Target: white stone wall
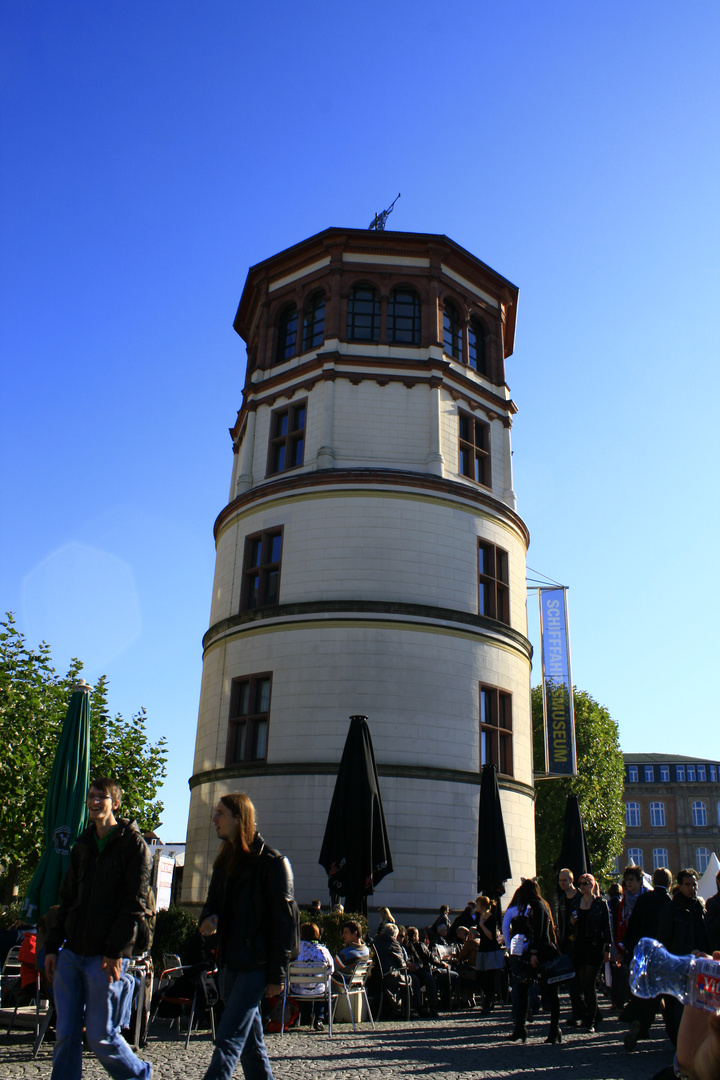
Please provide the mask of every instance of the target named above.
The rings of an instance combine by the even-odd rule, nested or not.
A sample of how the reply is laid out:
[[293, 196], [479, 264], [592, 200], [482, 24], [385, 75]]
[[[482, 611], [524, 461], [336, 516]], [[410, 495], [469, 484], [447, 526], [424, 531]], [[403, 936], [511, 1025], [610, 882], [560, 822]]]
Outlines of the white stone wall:
[[284, 529], [279, 602], [290, 603], [314, 600], [362, 599], [425, 604], [478, 613], [477, 546], [479, 537], [509, 552], [510, 625], [521, 633], [526, 634], [525, 546], [516, 530], [500, 516], [480, 515], [476, 508], [445, 498], [387, 490], [372, 494], [362, 491], [325, 489], [273, 499], [244, 511], [224, 525], [218, 541], [211, 625], [239, 611], [245, 536], [282, 525]]
[[[442, 902], [459, 909], [476, 894], [477, 830], [479, 788], [466, 784], [381, 776], [380, 783], [394, 871], [382, 880], [370, 902], [375, 907], [437, 909]], [[311, 775], [306, 776], [248, 777], [242, 782], [209, 785], [193, 792], [189, 831], [184, 876], [185, 900], [204, 901], [211, 865], [219, 846], [210, 819], [216, 800], [226, 791], [243, 790], [251, 797], [256, 807], [259, 829], [268, 843], [286, 853], [294, 868], [296, 895], [303, 905], [316, 896], [327, 902], [327, 875], [318, 860], [334, 786], [333, 776]], [[523, 878], [535, 873], [535, 847], [531, 801], [524, 795], [503, 789], [501, 799], [513, 874], [506, 886], [507, 899]]]

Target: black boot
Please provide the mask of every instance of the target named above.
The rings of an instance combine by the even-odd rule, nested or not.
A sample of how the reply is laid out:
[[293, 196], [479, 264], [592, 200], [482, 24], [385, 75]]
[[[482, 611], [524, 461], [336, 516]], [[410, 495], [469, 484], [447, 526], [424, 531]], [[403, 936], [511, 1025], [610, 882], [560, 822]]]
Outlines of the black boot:
[[518, 1024], [510, 1037], [510, 1041], [517, 1041], [519, 1040], [525, 1043], [527, 1039], [527, 1031], [525, 1027]]
[[546, 1044], [562, 1043], [562, 1034], [558, 1026], [551, 1024], [548, 1035], [545, 1041]]

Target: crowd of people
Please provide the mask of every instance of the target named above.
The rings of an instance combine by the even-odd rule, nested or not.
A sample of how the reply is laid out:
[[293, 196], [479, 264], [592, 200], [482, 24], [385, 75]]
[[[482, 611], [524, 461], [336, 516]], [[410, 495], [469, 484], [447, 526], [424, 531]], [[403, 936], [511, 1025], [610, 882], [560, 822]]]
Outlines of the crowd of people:
[[[324, 965], [332, 979], [352, 976], [360, 963], [373, 960], [383, 995], [406, 1002], [416, 1017], [435, 1018], [442, 1008], [479, 1008], [479, 1022], [501, 1002], [511, 1007], [512, 1025], [506, 1037], [526, 1042], [529, 1024], [542, 1008], [549, 1017], [545, 1043], [563, 1043], [563, 1026], [580, 1027], [592, 1038], [603, 1019], [597, 996], [601, 987], [626, 1025], [625, 1051], [633, 1052], [660, 1013], [677, 1054], [671, 1075], [707, 1080], [720, 1079], [720, 1016], [686, 1006], [670, 995], [645, 1000], [632, 994], [628, 977], [633, 951], [642, 938], [654, 937], [676, 956], [696, 951], [720, 957], [720, 872], [715, 895], [706, 904], [697, 897], [697, 877], [691, 869], [680, 870], [674, 882], [668, 869], [656, 869], [650, 889], [639, 866], [626, 866], [621, 884], [604, 895], [592, 874], [560, 870], [554, 913], [535, 879], [524, 879], [503, 911], [498, 897], [479, 896], [454, 918], [445, 904], [429, 926], [399, 926], [388, 908], [381, 908], [378, 929], [364, 942], [360, 923], [349, 917], [342, 925], [342, 944], [333, 955], [322, 941], [320, 901], [313, 901], [309, 918], [301, 927], [289, 860], [267, 845], [256, 829], [254, 806], [244, 793], [222, 795], [212, 817], [220, 844], [199, 926], [200, 936], [214, 941], [223, 1007], [205, 1080], [230, 1080], [239, 1062], [247, 1080], [273, 1080], [265, 1042], [261, 1007], [266, 999], [283, 996], [290, 963]], [[44, 972], [53, 991], [57, 1016], [53, 1080], [81, 1080], [83, 1037], [115, 1080], [151, 1080], [152, 1065], [138, 1057], [122, 1037], [128, 957], [137, 952], [147, 913], [150, 855], [135, 825], [119, 816], [122, 793], [116, 782], [102, 777], [91, 784], [88, 800], [90, 824], [71, 851], [60, 902], [44, 941]], [[327, 1021], [325, 1004], [309, 985], [288, 983], [290, 995], [315, 997], [301, 1004], [300, 1019], [320, 1032]]]

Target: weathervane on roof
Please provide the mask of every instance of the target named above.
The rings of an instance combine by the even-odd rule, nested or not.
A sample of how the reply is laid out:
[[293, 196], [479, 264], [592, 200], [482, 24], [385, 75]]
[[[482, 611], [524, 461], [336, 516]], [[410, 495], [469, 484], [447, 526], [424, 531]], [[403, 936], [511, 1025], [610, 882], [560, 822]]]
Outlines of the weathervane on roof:
[[384, 231], [386, 219], [392, 211], [396, 202], [400, 197], [400, 192], [391, 205], [385, 210], [376, 214], [372, 222], [369, 227], [369, 230]]

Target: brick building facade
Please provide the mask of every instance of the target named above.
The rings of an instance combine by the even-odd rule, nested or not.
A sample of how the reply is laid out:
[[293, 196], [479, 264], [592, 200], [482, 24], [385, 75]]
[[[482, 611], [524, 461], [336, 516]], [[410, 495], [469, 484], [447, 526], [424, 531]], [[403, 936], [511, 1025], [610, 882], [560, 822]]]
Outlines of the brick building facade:
[[712, 853], [720, 854], [720, 762], [676, 755], [653, 754], [624, 754], [625, 772], [624, 798], [626, 827], [624, 852], [618, 859], [619, 872], [628, 863], [635, 863], [651, 874], [656, 867], [666, 866], [675, 874], [680, 868], [690, 867], [703, 874]]

